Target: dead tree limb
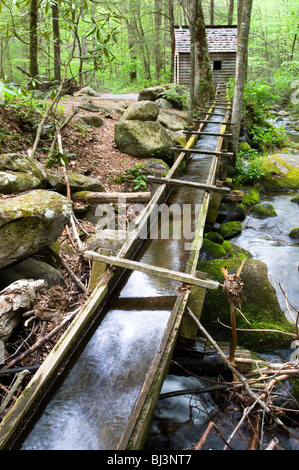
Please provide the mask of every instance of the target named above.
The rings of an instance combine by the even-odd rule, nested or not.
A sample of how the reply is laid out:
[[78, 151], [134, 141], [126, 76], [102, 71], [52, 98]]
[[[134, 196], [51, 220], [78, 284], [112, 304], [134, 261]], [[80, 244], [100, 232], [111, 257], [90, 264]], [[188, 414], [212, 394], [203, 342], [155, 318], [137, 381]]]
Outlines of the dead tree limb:
[[234, 366], [237, 366], [234, 358], [235, 352], [237, 345], [237, 338], [236, 315], [236, 309], [241, 307], [242, 296], [243, 282], [239, 279], [246, 259], [244, 259], [241, 264], [241, 265], [236, 274], [229, 274], [225, 266], [221, 270], [224, 276], [225, 280], [223, 288], [223, 293], [227, 296], [230, 308], [231, 325], [232, 331], [232, 336], [231, 340], [230, 349], [229, 359]]
[[47, 247], [47, 251], [57, 260], [68, 273], [71, 277], [77, 284], [81, 289], [82, 291], [87, 292], [88, 289], [87, 289], [81, 281], [71, 269], [63, 259], [60, 255], [59, 255], [53, 250], [49, 247]]

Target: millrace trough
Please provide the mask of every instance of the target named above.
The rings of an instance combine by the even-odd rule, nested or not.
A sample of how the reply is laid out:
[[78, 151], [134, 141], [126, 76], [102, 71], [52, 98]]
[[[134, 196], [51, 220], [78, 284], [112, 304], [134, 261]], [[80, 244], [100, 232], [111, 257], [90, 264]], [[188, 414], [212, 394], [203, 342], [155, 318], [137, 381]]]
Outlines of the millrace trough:
[[230, 191], [223, 184], [227, 162], [231, 156], [227, 149], [230, 121], [230, 103], [223, 100], [223, 91], [218, 87], [216, 97], [200, 120], [196, 120], [193, 129], [185, 131], [190, 137], [185, 148], [174, 148], [175, 161], [165, 178], [149, 177], [152, 187], [152, 197], [140, 214], [138, 220], [123, 246], [116, 256], [88, 251], [84, 255], [103, 273], [88, 300], [75, 317], [63, 336], [32, 378], [25, 390], [5, 417], [0, 429], [0, 449], [67, 450], [135, 450], [142, 449], [177, 340], [195, 338], [197, 326], [185, 312], [187, 304], [199, 318], [207, 290], [219, 288], [219, 284], [207, 278], [206, 274], [197, 271], [197, 263], [202, 243], [205, 224], [215, 222], [223, 194]]

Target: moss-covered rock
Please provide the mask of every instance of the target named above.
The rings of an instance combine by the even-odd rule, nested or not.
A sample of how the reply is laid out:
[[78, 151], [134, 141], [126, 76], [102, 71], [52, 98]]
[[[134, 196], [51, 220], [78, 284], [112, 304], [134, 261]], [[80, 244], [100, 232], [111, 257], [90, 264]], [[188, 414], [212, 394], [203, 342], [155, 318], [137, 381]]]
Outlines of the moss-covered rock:
[[150, 121], [124, 120], [115, 124], [115, 132], [114, 137], [117, 148], [122, 152], [138, 158], [149, 158], [153, 157], [157, 158], [168, 159], [173, 157], [173, 150], [170, 149], [173, 145], [173, 140], [162, 125], [158, 122]]
[[236, 203], [228, 203], [230, 204], [226, 204], [227, 215], [225, 221], [224, 219], [225, 224], [226, 222], [237, 221], [241, 221], [245, 220], [247, 213], [246, 209], [243, 203], [242, 204]]
[[[244, 283], [243, 292], [244, 297], [242, 303], [241, 310], [247, 321], [243, 317], [242, 315], [237, 313], [237, 328], [253, 330], [256, 329], [263, 330], [267, 329], [278, 330], [295, 333], [295, 326], [288, 321], [280, 307], [275, 290], [268, 278], [267, 273], [267, 266], [260, 261], [252, 259], [247, 259], [243, 268], [241, 276]], [[230, 329], [226, 328], [218, 322], [218, 319], [227, 326], [230, 326], [230, 311], [228, 302], [220, 288], [216, 291], [209, 291], [207, 295], [207, 299], [202, 312], [201, 321], [215, 339], [219, 341], [230, 341], [231, 335]], [[279, 333], [260, 331], [253, 331], [245, 332], [238, 331], [238, 345], [244, 347], [255, 350], [262, 349], [285, 348], [289, 348], [290, 342], [290, 338]], [[241, 264], [241, 259], [234, 258], [232, 259], [219, 259], [207, 261], [200, 261], [197, 266], [198, 270], [208, 273], [208, 278], [216, 280], [222, 284], [224, 279], [221, 270], [222, 266], [226, 266], [229, 273], [236, 273]]]
[[250, 187], [243, 187], [242, 190], [244, 194], [242, 201], [242, 203], [246, 206], [256, 205], [256, 204], [260, 203], [260, 194], [258, 190], [256, 188], [252, 187], [248, 186]]
[[244, 152], [251, 150], [251, 149], [250, 145], [246, 142], [241, 142], [239, 145], [239, 151]]
[[263, 175], [260, 180], [260, 183], [265, 191], [281, 191], [299, 189], [299, 169], [298, 154], [275, 154], [265, 158], [262, 165]]
[[220, 233], [216, 232], [209, 232], [204, 235], [204, 238], [211, 241], [215, 243], [222, 244], [224, 241], [224, 239]]
[[295, 195], [295, 196], [291, 198], [291, 202], [293, 202], [299, 204], [299, 195]]
[[29, 158], [29, 156], [17, 153], [11, 153], [7, 154], [0, 154], [0, 170], [6, 170], [21, 173], [32, 176], [37, 179], [42, 183], [46, 178], [46, 174], [42, 166], [38, 162], [33, 160]]
[[170, 170], [170, 168], [168, 164], [161, 159], [154, 158], [150, 158], [145, 162], [144, 167], [147, 174], [155, 176], [165, 177]]
[[128, 120], [149, 121], [156, 121], [158, 117], [159, 113], [159, 106], [155, 103], [146, 99], [145, 101], [140, 101], [129, 106], [125, 111], [122, 116], [120, 120]]
[[238, 235], [242, 232], [242, 225], [240, 221], [233, 221], [221, 224], [220, 230], [220, 234], [222, 235], [225, 240], [227, 240], [234, 237]]
[[[105, 188], [101, 182], [97, 179], [88, 177], [87, 176], [71, 172], [68, 172], [67, 174], [71, 192], [89, 191], [92, 192], [105, 192]], [[59, 171], [55, 173], [49, 173], [47, 176], [47, 180], [50, 186], [57, 191], [66, 194], [66, 186], [65, 182], [64, 177]]]
[[41, 184], [40, 180], [33, 176], [25, 173], [8, 171], [0, 171], [0, 193], [6, 194], [19, 193], [38, 188]]
[[250, 213], [253, 217], [262, 219], [264, 218], [277, 216], [277, 214], [274, 207], [271, 203], [262, 203], [254, 206], [250, 208]]
[[252, 256], [249, 252], [234, 244], [233, 244], [227, 240], [223, 240], [221, 244], [213, 241], [204, 237], [202, 247], [200, 253], [199, 260], [201, 261], [206, 260], [204, 261], [223, 258], [227, 259], [232, 258], [242, 259], [245, 258], [249, 258]]
[[289, 235], [290, 237], [295, 239], [299, 239], [299, 227], [295, 227], [297, 228], [293, 228], [290, 232]]
[[43, 247], [47, 246], [56, 240], [60, 235], [64, 227], [69, 221], [72, 210], [72, 202], [65, 197], [57, 193], [44, 190], [36, 190], [29, 193], [14, 197], [0, 202], [0, 270], [16, 262], [29, 257]]

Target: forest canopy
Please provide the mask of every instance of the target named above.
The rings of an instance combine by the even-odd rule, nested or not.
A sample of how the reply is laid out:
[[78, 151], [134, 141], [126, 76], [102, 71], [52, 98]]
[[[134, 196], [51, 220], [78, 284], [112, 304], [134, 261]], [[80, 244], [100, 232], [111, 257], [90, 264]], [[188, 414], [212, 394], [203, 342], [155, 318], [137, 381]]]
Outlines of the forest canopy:
[[[64, 72], [65, 65], [69, 62], [67, 77], [75, 79], [80, 86], [89, 85], [100, 91], [124, 92], [173, 81], [173, 57], [174, 25], [187, 25], [186, 0], [107, 0], [103, 1], [89, 0], [12, 0], [0, 0], [0, 77], [7, 83], [13, 83], [24, 86], [38, 87], [39, 81], [46, 79], [60, 80]], [[298, 0], [263, 0], [263, 2], [254, 1], [250, 26], [248, 80], [262, 79], [274, 86], [274, 90], [284, 99], [289, 99], [292, 92], [292, 84], [298, 75], [299, 60], [298, 43]], [[206, 24], [224, 25], [237, 22], [237, 2], [222, 0], [204, 0], [203, 5]]]

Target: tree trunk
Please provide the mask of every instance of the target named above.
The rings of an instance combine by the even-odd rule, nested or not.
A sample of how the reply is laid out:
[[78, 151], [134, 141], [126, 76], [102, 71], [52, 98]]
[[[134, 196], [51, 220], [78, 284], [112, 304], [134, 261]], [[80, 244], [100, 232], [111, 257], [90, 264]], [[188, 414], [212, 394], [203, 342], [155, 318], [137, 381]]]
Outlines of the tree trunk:
[[174, 80], [174, 68], [175, 48], [175, 37], [174, 30], [175, 26], [174, 11], [174, 0], [169, 0], [169, 24], [170, 30], [171, 50], [171, 76], [170, 81], [173, 82]]
[[247, 75], [248, 53], [248, 41], [252, 8], [253, 0], [242, 0], [243, 6], [240, 19], [240, 29], [238, 33], [237, 55], [236, 64], [236, 77], [234, 95], [232, 114], [232, 122], [233, 120], [232, 131], [233, 135], [232, 140], [232, 150], [235, 155], [233, 162], [234, 166], [236, 162], [236, 156], [239, 146], [239, 139], [241, 123], [243, 104], [244, 91]]
[[228, 24], [229, 26], [233, 25], [233, 20], [234, 4], [234, 0], [229, 0], [228, 17]]
[[214, 98], [215, 92], [208, 48], [205, 23], [202, 6], [202, 1], [198, 0], [189, 0], [188, 2], [190, 9], [189, 19], [190, 27], [193, 23], [194, 31], [194, 94], [195, 104], [199, 106], [203, 106], [212, 99]]
[[37, 36], [38, 14], [38, 0], [31, 0], [30, 9], [30, 31], [29, 29], [30, 39], [30, 76], [32, 79], [38, 76], [38, 40]]
[[162, 5], [161, 0], [155, 0], [155, 54], [156, 74], [155, 72], [157, 82], [159, 83], [161, 72], [163, 66], [162, 51], [161, 37], [162, 25]]
[[55, 80], [60, 81], [61, 81], [61, 75], [60, 52], [60, 41], [59, 18], [59, 5], [57, 1], [53, 1], [52, 6], [52, 20], [53, 28], [54, 50], [54, 76]]
[[214, 24], [214, 0], [210, 0], [210, 25], [213, 26]]

